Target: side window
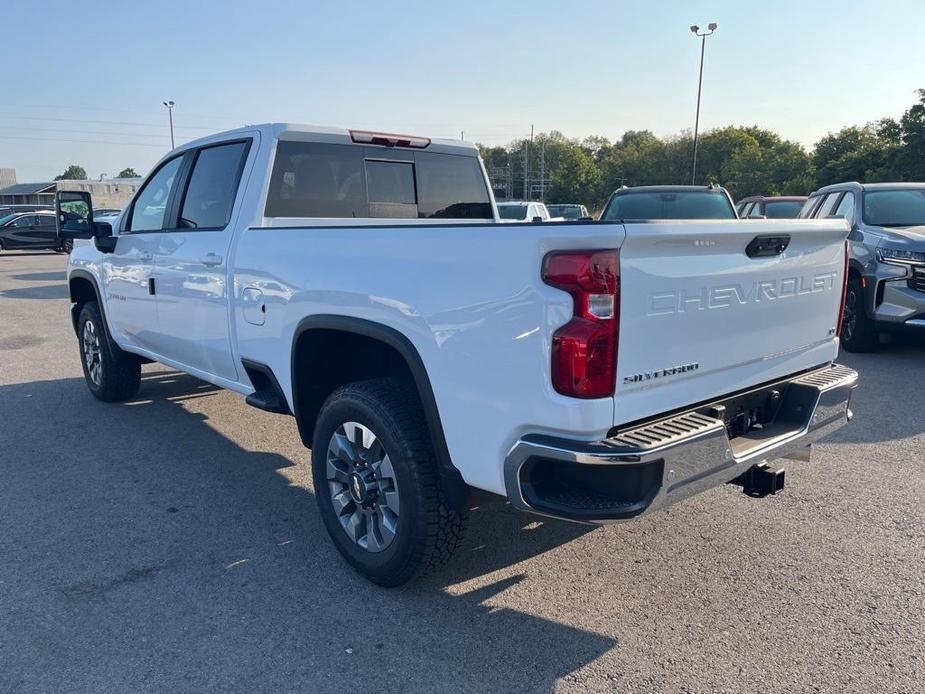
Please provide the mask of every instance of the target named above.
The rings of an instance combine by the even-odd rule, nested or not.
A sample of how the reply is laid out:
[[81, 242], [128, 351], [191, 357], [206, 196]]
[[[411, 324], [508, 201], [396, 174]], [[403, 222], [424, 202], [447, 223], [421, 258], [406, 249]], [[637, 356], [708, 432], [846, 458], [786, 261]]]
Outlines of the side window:
[[754, 202], [746, 203], [741, 212], [740, 217], [744, 218], [748, 218], [752, 214], [754, 210], [755, 204]]
[[14, 226], [18, 228], [23, 228], [33, 226], [35, 218], [33, 215], [23, 215], [15, 220]]
[[204, 148], [198, 152], [185, 194], [178, 223], [178, 228], [195, 229], [222, 229], [229, 223], [248, 143], [242, 142], [228, 144]]
[[415, 187], [414, 166], [412, 162], [396, 161], [365, 160], [365, 167], [370, 217], [418, 218]]
[[810, 218], [819, 201], [821, 196], [815, 195], [808, 198], [801, 209], [798, 215], [798, 218], [803, 219]]
[[850, 192], [846, 192], [844, 196], [835, 211], [835, 215], [846, 219], [852, 223], [855, 206], [854, 194]]
[[168, 200], [176, 179], [182, 159], [182, 154], [164, 164], [146, 183], [134, 202], [127, 230], [134, 231], [150, 231], [162, 229]]
[[817, 211], [814, 215], [815, 218], [820, 219], [824, 219], [832, 214], [838, 200], [842, 193], [840, 192], [834, 192], [828, 194], [820, 205]]

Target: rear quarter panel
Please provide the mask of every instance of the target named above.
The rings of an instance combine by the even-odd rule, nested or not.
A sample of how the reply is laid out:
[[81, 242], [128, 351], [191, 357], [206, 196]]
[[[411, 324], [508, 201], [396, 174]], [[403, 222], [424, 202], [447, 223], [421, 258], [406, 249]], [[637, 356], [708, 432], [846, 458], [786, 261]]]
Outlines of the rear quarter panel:
[[[415, 346], [429, 375], [451, 457], [469, 485], [503, 494], [502, 462], [510, 447], [527, 431], [543, 431], [586, 440], [599, 440], [612, 425], [614, 399], [578, 400], [557, 395], [549, 381], [551, 334], [570, 319], [573, 305], [568, 294], [543, 284], [540, 273], [543, 255], [555, 249], [616, 248], [623, 242], [623, 226], [616, 224], [464, 224], [460, 225], [352, 226], [244, 229], [235, 250], [233, 313], [241, 357], [270, 365], [292, 404], [291, 352], [295, 330], [305, 316], [335, 314], [377, 322], [402, 332]], [[266, 302], [266, 323], [259, 327], [244, 320], [241, 292], [246, 287], [259, 287]]]

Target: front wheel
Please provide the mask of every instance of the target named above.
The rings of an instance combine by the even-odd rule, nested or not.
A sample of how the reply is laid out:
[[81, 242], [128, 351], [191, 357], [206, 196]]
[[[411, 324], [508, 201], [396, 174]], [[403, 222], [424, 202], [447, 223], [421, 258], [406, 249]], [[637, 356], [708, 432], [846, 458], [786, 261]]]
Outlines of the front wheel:
[[865, 307], [863, 288], [859, 279], [851, 279], [848, 283], [845, 298], [845, 304], [842, 323], [841, 343], [848, 352], [875, 352], [879, 346], [879, 337], [875, 323], [869, 316]]
[[83, 305], [78, 318], [78, 337], [82, 367], [88, 388], [95, 397], [105, 402], [115, 402], [125, 400], [135, 395], [140, 387], [141, 364], [138, 358], [120, 349], [108, 335], [99, 306], [94, 300]]
[[73, 249], [73, 239], [68, 238], [63, 240], [62, 240], [60, 245], [53, 250], [59, 253], [65, 253], [70, 254]]
[[417, 394], [400, 379], [382, 378], [345, 385], [330, 395], [319, 414], [313, 439], [312, 466], [314, 489], [321, 517], [334, 544], [349, 564], [371, 581], [382, 586], [399, 586], [417, 575], [444, 564], [462, 538], [466, 515], [450, 507], [442, 498], [432, 445]]

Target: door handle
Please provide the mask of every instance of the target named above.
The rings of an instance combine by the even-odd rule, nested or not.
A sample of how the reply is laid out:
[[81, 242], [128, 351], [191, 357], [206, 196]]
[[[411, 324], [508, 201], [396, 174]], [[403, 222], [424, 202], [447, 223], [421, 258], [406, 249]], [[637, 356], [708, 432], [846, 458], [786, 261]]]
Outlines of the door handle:
[[139, 255], [139, 260], [143, 262], [148, 262], [152, 260], [153, 256], [151, 252], [147, 251], [142, 251]]
[[222, 257], [214, 253], [208, 253], [200, 258], [200, 262], [204, 265], [211, 267], [219, 265], [222, 263]]

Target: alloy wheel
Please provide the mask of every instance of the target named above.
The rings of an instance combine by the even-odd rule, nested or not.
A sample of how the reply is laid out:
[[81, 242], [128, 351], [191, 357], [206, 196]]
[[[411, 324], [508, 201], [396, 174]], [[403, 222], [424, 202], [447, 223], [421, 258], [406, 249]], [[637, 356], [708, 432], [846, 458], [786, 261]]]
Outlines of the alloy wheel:
[[331, 437], [326, 456], [326, 476], [334, 511], [343, 530], [356, 545], [369, 552], [381, 552], [391, 544], [395, 537], [400, 509], [398, 487], [391, 461], [381, 441], [370, 428], [350, 420], [338, 427]]
[[102, 381], [101, 344], [99, 334], [95, 327], [93, 321], [88, 320], [84, 323], [82, 335], [82, 343], [86, 368], [89, 376], [94, 385], [100, 386]]
[[856, 328], [857, 318], [857, 295], [853, 290], [849, 290], [845, 298], [845, 302], [842, 325], [842, 336], [845, 341], [850, 341], [853, 337]]

